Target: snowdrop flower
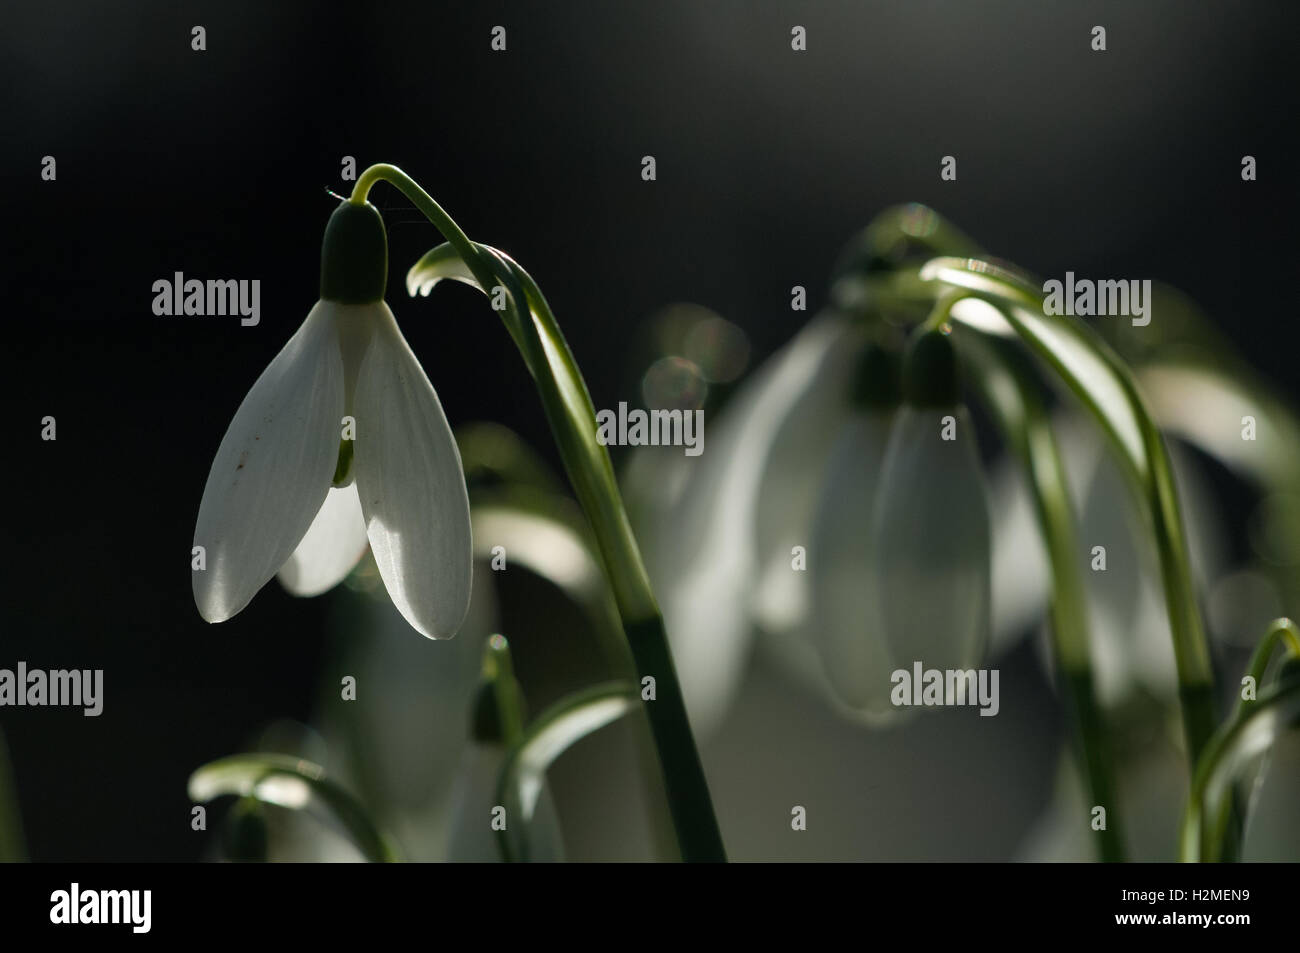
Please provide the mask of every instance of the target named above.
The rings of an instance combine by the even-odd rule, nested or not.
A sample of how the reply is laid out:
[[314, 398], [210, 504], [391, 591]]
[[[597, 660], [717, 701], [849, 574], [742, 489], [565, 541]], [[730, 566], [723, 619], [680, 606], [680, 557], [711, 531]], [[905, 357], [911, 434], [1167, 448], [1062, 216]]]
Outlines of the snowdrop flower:
[[[712, 432], [709, 451], [695, 461], [647, 448], [636, 455], [624, 477], [627, 492], [642, 504], [633, 510], [634, 525], [665, 619], [693, 727], [704, 737], [717, 727], [738, 690], [748, 657], [765, 576], [781, 586], [782, 576], [763, 567], [771, 553], [756, 541], [759, 534], [784, 540], [783, 530], [760, 525], [771, 454], [775, 448], [790, 446], [781, 436], [794, 408], [836, 403], [840, 363], [851, 367], [861, 330], [837, 312], [814, 321], [738, 389]], [[817, 444], [834, 437], [821, 422], [803, 434], [813, 443], [802, 463], [805, 470], [817, 466]], [[811, 514], [814, 492], [794, 489], [793, 482], [783, 501], [790, 509]], [[780, 563], [791, 576], [790, 546], [783, 543], [785, 556]], [[798, 542], [806, 547], [809, 516], [801, 524]], [[768, 600], [779, 612], [787, 596], [776, 594]], [[833, 381], [827, 392], [808, 385], [815, 380]]]
[[867, 584], [872, 576], [866, 535], [870, 532], [879, 479], [885, 465], [886, 449], [900, 399], [897, 357], [884, 347], [872, 346], [864, 353], [852, 396], [853, 416], [845, 423], [825, 465], [811, 539], [812, 639], [827, 679], [837, 699], [851, 709], [872, 719], [888, 714], [889, 676], [894, 667], [880, 628], [876, 595]]
[[243, 400], [216, 453], [199, 508], [194, 544], [205, 549], [206, 567], [196, 557], [192, 588], [199, 611], [211, 623], [234, 617], [277, 572], [287, 589], [302, 596], [322, 593], [342, 581], [363, 554], [368, 541], [387, 591], [407, 623], [429, 638], [454, 636], [468, 610], [472, 562], [468, 499], [458, 450], [437, 395], [383, 300], [387, 277], [387, 242], [382, 219], [373, 205], [344, 202], [332, 214], [323, 239], [320, 300]]
[[[933, 437], [939, 441], [942, 414], [915, 408], [898, 412], [897, 360], [881, 362], [885, 331], [856, 312], [833, 307], [806, 326], [739, 388], [717, 419], [710, 450], [690, 473], [680, 454], [638, 453], [625, 476], [627, 490], [642, 503], [635, 525], [681, 666], [684, 691], [696, 729], [707, 736], [738, 690], [755, 633], [764, 652], [796, 678], [829, 697], [843, 712], [869, 721], [898, 712], [888, 702], [890, 667], [883, 669], [886, 645], [867, 586], [872, 509], [892, 426], [902, 417], [933, 416]], [[1027, 617], [1040, 618], [1046, 606], [1046, 574], [1026, 581], [1022, 557], [1002, 561], [1003, 570], [992, 577], [991, 628], [1007, 645]], [[1000, 519], [990, 529], [995, 551], [1022, 546], [1027, 534]], [[974, 433], [965, 408], [953, 409], [963, 464], [970, 463]], [[1023, 520], [1032, 526], [1033, 512], [1026, 506]], [[912, 646], [905, 660], [923, 659]], [[803, 552], [805, 570], [791, 564]], [[883, 690], [867, 695], [867, 681]], [[1001, 496], [1019, 499], [1000, 486]]]
[[[495, 709], [495, 686], [484, 680], [476, 695], [469, 734], [455, 779], [451, 800], [448, 844], [445, 859], [453, 863], [492, 863], [501, 861], [500, 833], [486, 819], [491, 819], [501, 797], [499, 782], [508, 754], [505, 734]], [[532, 817], [526, 824], [530, 862], [551, 863], [565, 860], [562, 835], [549, 787], [543, 782]], [[522, 819], [516, 819], [515, 831], [507, 823], [506, 836], [514, 838], [517, 851]]]
[[863, 355], [852, 397], [855, 415], [844, 427], [827, 461], [813, 531], [808, 572], [813, 597], [809, 633], [835, 701], [868, 722], [882, 722], [899, 714], [890, 701], [892, 672], [919, 661], [929, 668], [971, 668], [987, 650], [991, 611], [991, 533], [984, 479], [969, 413], [958, 403], [956, 358], [948, 335], [934, 330], [923, 334], [908, 352], [901, 392], [896, 357], [878, 343]]
[[904, 368], [904, 403], [891, 432], [870, 528], [869, 558], [883, 637], [893, 658], [904, 663], [920, 661], [929, 669], [968, 669], [981, 660], [988, 646], [991, 597], [991, 533], [986, 488], [971, 418], [959, 399], [956, 354], [947, 332], [936, 330], [924, 333], [912, 344]]

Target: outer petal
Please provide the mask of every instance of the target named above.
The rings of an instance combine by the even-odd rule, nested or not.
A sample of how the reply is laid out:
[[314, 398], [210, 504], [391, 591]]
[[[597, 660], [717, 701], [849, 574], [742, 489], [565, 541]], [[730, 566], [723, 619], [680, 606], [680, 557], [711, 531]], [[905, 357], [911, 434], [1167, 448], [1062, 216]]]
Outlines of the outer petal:
[[831, 455], [842, 431], [853, 426], [853, 410], [848, 400], [851, 384], [864, 350], [864, 338], [859, 327], [848, 321], [831, 321], [822, 339], [824, 350], [806, 365], [808, 383], [783, 410], [784, 417], [770, 437], [754, 511], [758, 569], [753, 608], [758, 623], [771, 633], [787, 632], [808, 621], [810, 573], [791, 571], [792, 546], [808, 546]]
[[[991, 533], [985, 486], [969, 414], [964, 408], [922, 409], [904, 405], [892, 430], [874, 509], [870, 550], [884, 632], [893, 658], [905, 669], [919, 661], [927, 668], [967, 670], [979, 664], [986, 654], [991, 596], [990, 565]], [[957, 418], [956, 440], [943, 441], [941, 419], [948, 414]]]
[[390, 596], [406, 620], [428, 638], [450, 638], [456, 633], [468, 610], [472, 565], [472, 546], [468, 498], [458, 449], [435, 391], [398, 328], [387, 304], [377, 305], [375, 335], [360, 371], [354, 398], [357, 441], [353, 466], [372, 551]]
[[343, 488], [330, 488], [327, 498], [300, 544], [279, 572], [279, 580], [287, 590], [298, 596], [314, 596], [326, 592], [343, 580], [357, 563], [367, 544], [366, 525], [355, 483]]
[[327, 494], [337, 459], [344, 400], [344, 377], [335, 316], [330, 303], [318, 302], [296, 333], [257, 380], [236, 413], [218, 449], [204, 490], [195, 532], [195, 544], [206, 548], [206, 569], [193, 571], [193, 590], [200, 613], [210, 622], [221, 622], [239, 612], [288, 559], [312, 523]]
[[[694, 731], [705, 737], [716, 728], [734, 698], [747, 663], [751, 642], [755, 576], [760, 556], [755, 547], [756, 510], [767, 456], [779, 427], [802, 394], [817, 383], [818, 374], [834, 347], [845, 346], [848, 325], [837, 318], [821, 317], [804, 329], [739, 389], [720, 416], [705, 455], [691, 462], [674, 449], [669, 466], [688, 467], [688, 481], [678, 495], [639, 518], [635, 526], [664, 616]], [[641, 448], [628, 479], [646, 480], [656, 490], [667, 488], [678, 471], [663, 469], [665, 448]]]
[[890, 703], [891, 673], [897, 668], [879, 618], [878, 593], [874, 590], [867, 540], [871, 527], [877, 484], [883, 467], [892, 415], [864, 411], [850, 421], [838, 439], [827, 464], [821, 502], [817, 509], [811, 540], [808, 575], [812, 576], [813, 602], [813, 635], [827, 680], [841, 702], [869, 718], [883, 718], [897, 713]]

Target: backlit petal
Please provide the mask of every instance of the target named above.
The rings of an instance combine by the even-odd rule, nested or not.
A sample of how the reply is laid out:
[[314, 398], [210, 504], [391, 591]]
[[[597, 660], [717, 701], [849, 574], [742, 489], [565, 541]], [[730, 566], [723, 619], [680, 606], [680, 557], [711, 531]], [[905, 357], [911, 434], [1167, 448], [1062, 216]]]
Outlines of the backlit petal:
[[239, 407], [217, 451], [202, 498], [195, 533], [195, 545], [206, 549], [206, 569], [192, 571], [195, 600], [202, 616], [212, 623], [226, 620], [241, 610], [293, 553], [324, 502], [336, 464], [344, 399], [343, 368], [339, 352], [335, 316], [329, 303], [318, 303], [291, 339], [261, 375]]
[[361, 369], [354, 398], [357, 443], [353, 467], [372, 551], [391, 599], [410, 624], [428, 638], [450, 638], [456, 633], [468, 610], [472, 564], [472, 548], [468, 499], [459, 453], [436, 393], [385, 304], [379, 304], [374, 337]]
[[343, 488], [331, 487], [324, 503], [303, 539], [279, 573], [280, 583], [293, 594], [306, 597], [318, 595], [327, 591], [342, 581], [355, 566], [365, 550], [367, 543], [366, 525], [355, 483]]

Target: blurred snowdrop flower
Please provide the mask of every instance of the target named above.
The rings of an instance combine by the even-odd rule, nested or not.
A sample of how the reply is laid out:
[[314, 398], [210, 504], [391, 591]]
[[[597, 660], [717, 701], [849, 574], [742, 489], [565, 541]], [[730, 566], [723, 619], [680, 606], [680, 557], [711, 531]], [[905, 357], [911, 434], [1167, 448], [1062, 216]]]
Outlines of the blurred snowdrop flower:
[[236, 412], [216, 454], [199, 508], [194, 545], [204, 548], [206, 566], [193, 571], [193, 592], [201, 615], [210, 622], [222, 622], [239, 612], [274, 574], [296, 595], [315, 595], [335, 586], [355, 567], [368, 541], [388, 593], [406, 621], [427, 638], [453, 637], [468, 610], [472, 567], [469, 507], [459, 454], [438, 397], [383, 300], [387, 276], [387, 243], [382, 219], [374, 206], [343, 202], [331, 216], [322, 245], [321, 296], [302, 325], [258, 379]]
[[[834, 312], [811, 325], [788, 346], [790, 369], [799, 373], [777, 411], [778, 424], [767, 447], [763, 448], [763, 461], [753, 518], [759, 577], [753, 592], [753, 618], [764, 631], [778, 633], [801, 630], [809, 619], [812, 596], [807, 572], [791, 571], [796, 549], [807, 551], [811, 541], [814, 520], [825, 486], [827, 461], [837, 453], [843, 466], [852, 467], [851, 455], [859, 450], [869, 454], [858, 466], [860, 474], [880, 459], [886, 434], [880, 425], [887, 421], [889, 408], [871, 413], [876, 425], [864, 424], [851, 398], [864, 379], [879, 370], [872, 363], [880, 352], [860, 324], [846, 315]], [[797, 363], [792, 359], [801, 349], [810, 355]]]
[[900, 400], [897, 359], [885, 348], [870, 345], [863, 356], [849, 416], [831, 450], [822, 477], [811, 537], [811, 634], [825, 675], [839, 701], [856, 712], [874, 718], [889, 713], [889, 674], [894, 667], [889, 650], [882, 638], [876, 593], [870, 583], [872, 564], [868, 541], [881, 473], [885, 469], [886, 450]]
[[[505, 818], [500, 812], [498, 783], [507, 752], [500, 742], [476, 737], [467, 746], [456, 779], [452, 800], [449, 843], [446, 858], [447, 862], [492, 863], [501, 861], [500, 837], [505, 836], [492, 827], [496, 817]], [[555, 808], [547, 787], [543, 789], [530, 824], [530, 861], [547, 863], [564, 861], [563, 841]]]
[[[498, 862], [503, 858], [500, 838], [509, 836], [518, 842], [523, 818], [507, 818], [499, 782], [508, 756], [506, 731], [496, 711], [496, 687], [487, 679], [480, 684], [474, 705], [470, 736], [463, 752], [453, 791], [447, 860], [451, 862]], [[534, 862], [555, 862], [564, 860], [563, 844], [557, 813], [543, 778], [534, 809], [527, 821], [528, 859]], [[512, 820], [516, 830], [509, 828]]]
[[[764, 505], [761, 501], [775, 448], [786, 446], [780, 437], [793, 409], [811, 398], [834, 405], [838, 397], [833, 382], [849, 369], [861, 332], [845, 315], [833, 314], [815, 320], [735, 392], [711, 434], [708, 451], [695, 461], [645, 448], [634, 457], [624, 477], [629, 497], [638, 503], [632, 514], [647, 566], [663, 612], [693, 726], [702, 735], [712, 732], [729, 707], [748, 659], [764, 564], [770, 554], [758, 545], [757, 536], [775, 532], [759, 525]], [[811, 485], [789, 490], [784, 503], [805, 516], [791, 520], [800, 529], [798, 542], [806, 547], [818, 476], [814, 472]], [[812, 444], [806, 469], [834, 436], [834, 430], [824, 423], [804, 434]], [[809, 393], [816, 380], [830, 378], [827, 394]], [[784, 571], [790, 575], [790, 546], [784, 545]], [[796, 468], [784, 471], [802, 479]]]
[[[929, 669], [967, 669], [979, 663], [988, 648], [991, 599], [991, 536], [986, 487], [972, 421], [959, 396], [956, 353], [945, 330], [931, 330], [922, 334], [911, 346], [904, 367], [903, 404], [891, 431], [869, 531], [867, 590], [873, 591], [879, 614], [880, 636], [893, 663], [887, 672], [869, 676], [871, 686], [889, 687], [889, 671], [919, 661]], [[857, 624], [864, 638], [869, 638], [864, 619]], [[865, 697], [878, 698], [875, 689]]]
[[[989, 526], [983, 477], [972, 478], [950, 495], [947, 476], [925, 470], [931, 458], [969, 474], [976, 465], [973, 427], [964, 408], [911, 407], [897, 411], [898, 363], [881, 359], [894, 346], [886, 329], [848, 311], [832, 309], [809, 324], [733, 395], [696, 470], [678, 454], [639, 453], [625, 475], [629, 495], [643, 504], [634, 521], [681, 667], [684, 687], [696, 729], [706, 734], [726, 711], [744, 668], [755, 631], [763, 638], [762, 647], [797, 678], [830, 697], [844, 713], [872, 720], [897, 711], [887, 706], [893, 653], [869, 578], [872, 564], [873, 506], [877, 485], [901, 507], [914, 490], [899, 470], [885, 489], [882, 483], [891, 431], [899, 431], [895, 465], [945, 499], [930, 502], [936, 524], [953, 517], [947, 533], [930, 539], [936, 561], [954, 584], [960, 575], [958, 546], [969, 548], [975, 559], [964, 595], [945, 589], [955, 605], [975, 591], [984, 591], [981, 629], [973, 612], [945, 637], [965, 642], [967, 651], [941, 652], [935, 658], [982, 652], [990, 627], [1001, 632], [1046, 606], [1046, 576], [1022, 592], [1012, 559], [1003, 561], [1008, 576], [995, 582], [1003, 603], [993, 602], [980, 581], [991, 577], [989, 545], [1006, 552], [1013, 541], [1002, 538], [1011, 527]], [[929, 634], [910, 644], [907, 635], [915, 630], [901, 605], [894, 611], [894, 631], [908, 665], [934, 647]], [[882, 525], [906, 558], [926, 559], [903, 518], [882, 517]], [[942, 417], [953, 415], [957, 439], [929, 449], [916, 435], [926, 426], [940, 442]], [[976, 547], [981, 515], [992, 544]], [[897, 575], [904, 564], [891, 557]]]

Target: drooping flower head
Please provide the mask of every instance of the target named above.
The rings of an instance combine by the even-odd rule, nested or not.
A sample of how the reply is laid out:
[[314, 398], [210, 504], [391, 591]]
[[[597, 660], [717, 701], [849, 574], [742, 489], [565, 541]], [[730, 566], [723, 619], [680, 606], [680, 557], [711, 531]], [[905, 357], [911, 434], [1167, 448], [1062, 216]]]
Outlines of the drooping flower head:
[[957, 359], [951, 340], [943, 330], [923, 332], [910, 347], [903, 369], [903, 404], [892, 428], [878, 487], [870, 532], [871, 562], [883, 636], [893, 658], [907, 666], [918, 660], [930, 668], [967, 670], [980, 662], [987, 648], [990, 625], [991, 591], [990, 565], [991, 533], [986, 490], [972, 419], [960, 399]]
[[867, 717], [883, 717], [888, 711], [889, 674], [895, 666], [881, 627], [877, 595], [872, 585], [870, 535], [879, 479], [884, 468], [886, 448], [900, 399], [899, 356], [882, 342], [872, 342], [862, 354], [851, 388], [851, 416], [842, 429], [826, 461], [818, 506], [813, 523], [811, 550], [816, 560], [810, 572], [813, 592], [812, 637], [829, 685], [840, 702]]
[[453, 637], [469, 609], [472, 551], [468, 500], [459, 454], [439, 399], [383, 298], [387, 280], [387, 240], [381, 216], [375, 206], [344, 201], [331, 215], [322, 244], [320, 299], [294, 335], [258, 379], [238, 409], [218, 449], [202, 496], [195, 533], [195, 546], [204, 548], [206, 565], [194, 564], [193, 587], [197, 607], [208, 622], [224, 621], [242, 610], [275, 574], [296, 595], [314, 595], [330, 589], [348, 575], [369, 543], [388, 594], [407, 621], [428, 638]]

